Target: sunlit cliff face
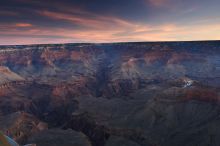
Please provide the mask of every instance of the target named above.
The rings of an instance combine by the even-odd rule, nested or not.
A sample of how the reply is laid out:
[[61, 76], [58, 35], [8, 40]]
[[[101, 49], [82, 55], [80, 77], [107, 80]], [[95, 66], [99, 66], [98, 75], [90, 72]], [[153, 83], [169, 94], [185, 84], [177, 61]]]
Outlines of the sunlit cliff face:
[[134, 1], [130, 0], [126, 1], [108, 1], [104, 2], [99, 0], [91, 1], [59, 1], [54, 1], [53, 3], [42, 1], [12, 0], [5, 2], [1, 2], [0, 18], [0, 44], [26, 44], [53, 43], [58, 42], [62, 43], [73, 42], [115, 42], [138, 41], [156, 41], [209, 40], [215, 40], [220, 39], [219, 30], [220, 32], [220, 23], [218, 10], [219, 0], [214, 0], [210, 2], [206, 0], [181, 1], [171, 0], [146, 0]]

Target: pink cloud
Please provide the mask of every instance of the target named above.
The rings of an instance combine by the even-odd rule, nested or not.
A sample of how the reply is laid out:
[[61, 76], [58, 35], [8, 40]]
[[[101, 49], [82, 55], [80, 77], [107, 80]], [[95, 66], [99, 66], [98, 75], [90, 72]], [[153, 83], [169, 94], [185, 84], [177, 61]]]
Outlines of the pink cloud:
[[[45, 27], [41, 27], [26, 23], [18, 23], [7, 25], [0, 25], [0, 44], [28, 44], [51, 43], [62, 43], [85, 42], [91, 42], [95, 43], [108, 42], [116, 42], [139, 41], [167, 41], [200, 40], [212, 40], [220, 39], [220, 24], [219, 22], [195, 23], [187, 25], [175, 24], [171, 23], [165, 24], [152, 25], [148, 24], [128, 21], [115, 17], [107, 16], [109, 17], [99, 16], [92, 20], [85, 20], [86, 18], [79, 19], [74, 17], [76, 15], [64, 15], [56, 16], [52, 13], [51, 17], [55, 19], [64, 19], [74, 23], [76, 22], [80, 24], [83, 23], [93, 23], [94, 29], [82, 28], [77, 30], [68, 28], [61, 28], [53, 27], [49, 28]], [[24, 30], [16, 29], [19, 27], [26, 27], [25, 32]], [[90, 26], [90, 24], [85, 24], [86, 27]]]
[[[52, 19], [68, 21], [74, 24], [79, 24], [77, 25], [83, 26], [89, 28], [99, 29], [114, 28], [112, 27], [116, 28], [119, 26], [131, 27], [136, 24], [133, 23], [116, 17], [110, 16], [106, 16], [98, 15], [86, 12], [87, 11], [77, 10], [73, 11], [78, 14], [70, 14], [58, 12], [46, 11], [38, 11], [38, 12], [40, 15], [48, 17]], [[89, 17], [85, 15], [79, 16], [78, 13], [81, 14], [89, 14]]]

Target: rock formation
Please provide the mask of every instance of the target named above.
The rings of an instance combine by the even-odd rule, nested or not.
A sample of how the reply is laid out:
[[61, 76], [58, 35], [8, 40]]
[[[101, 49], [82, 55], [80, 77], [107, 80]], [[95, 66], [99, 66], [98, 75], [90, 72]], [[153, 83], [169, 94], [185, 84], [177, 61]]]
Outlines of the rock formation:
[[206, 42], [171, 42], [137, 43], [93, 44], [69, 44], [13, 46], [0, 46], [0, 129], [21, 144], [32, 143], [42, 146], [56, 145], [81, 146], [159, 146], [216, 146], [220, 145], [219, 135], [220, 109], [220, 41], [208, 41]]

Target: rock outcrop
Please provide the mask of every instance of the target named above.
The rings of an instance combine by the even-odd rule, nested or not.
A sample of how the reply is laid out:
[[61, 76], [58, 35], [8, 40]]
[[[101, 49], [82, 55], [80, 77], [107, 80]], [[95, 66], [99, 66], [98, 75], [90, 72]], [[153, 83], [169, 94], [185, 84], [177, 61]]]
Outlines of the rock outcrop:
[[34, 135], [29, 138], [28, 142], [31, 143], [36, 143], [37, 146], [39, 145], [40, 146], [91, 146], [90, 142], [86, 136], [83, 133], [74, 131], [72, 130], [64, 130], [54, 129], [52, 130], [47, 130], [40, 132], [39, 133]]

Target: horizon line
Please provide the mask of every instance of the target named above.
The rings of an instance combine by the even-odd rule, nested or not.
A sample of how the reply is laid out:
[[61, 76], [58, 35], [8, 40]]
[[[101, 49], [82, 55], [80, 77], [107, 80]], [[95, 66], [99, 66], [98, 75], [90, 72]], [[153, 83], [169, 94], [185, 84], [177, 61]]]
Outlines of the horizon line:
[[97, 42], [74, 42], [58, 43], [41, 43], [37, 44], [39, 43], [34, 44], [36, 43], [31, 44], [33, 43], [27, 44], [13, 44], [15, 45], [7, 44], [3, 44], [1, 45], [0, 43], [0, 47], [7, 46], [31, 46], [46, 45], [63, 45], [78, 44], [95, 44], [99, 45], [104, 44], [115, 44], [130, 43], [170, 43], [174, 42], [172, 43], [177, 42], [216, 42], [220, 41], [220, 40], [184, 40], [180, 41], [129, 41], [125, 42], [127, 41], [106, 42], [102, 42], [98, 43], [99, 42], [95, 43]]

